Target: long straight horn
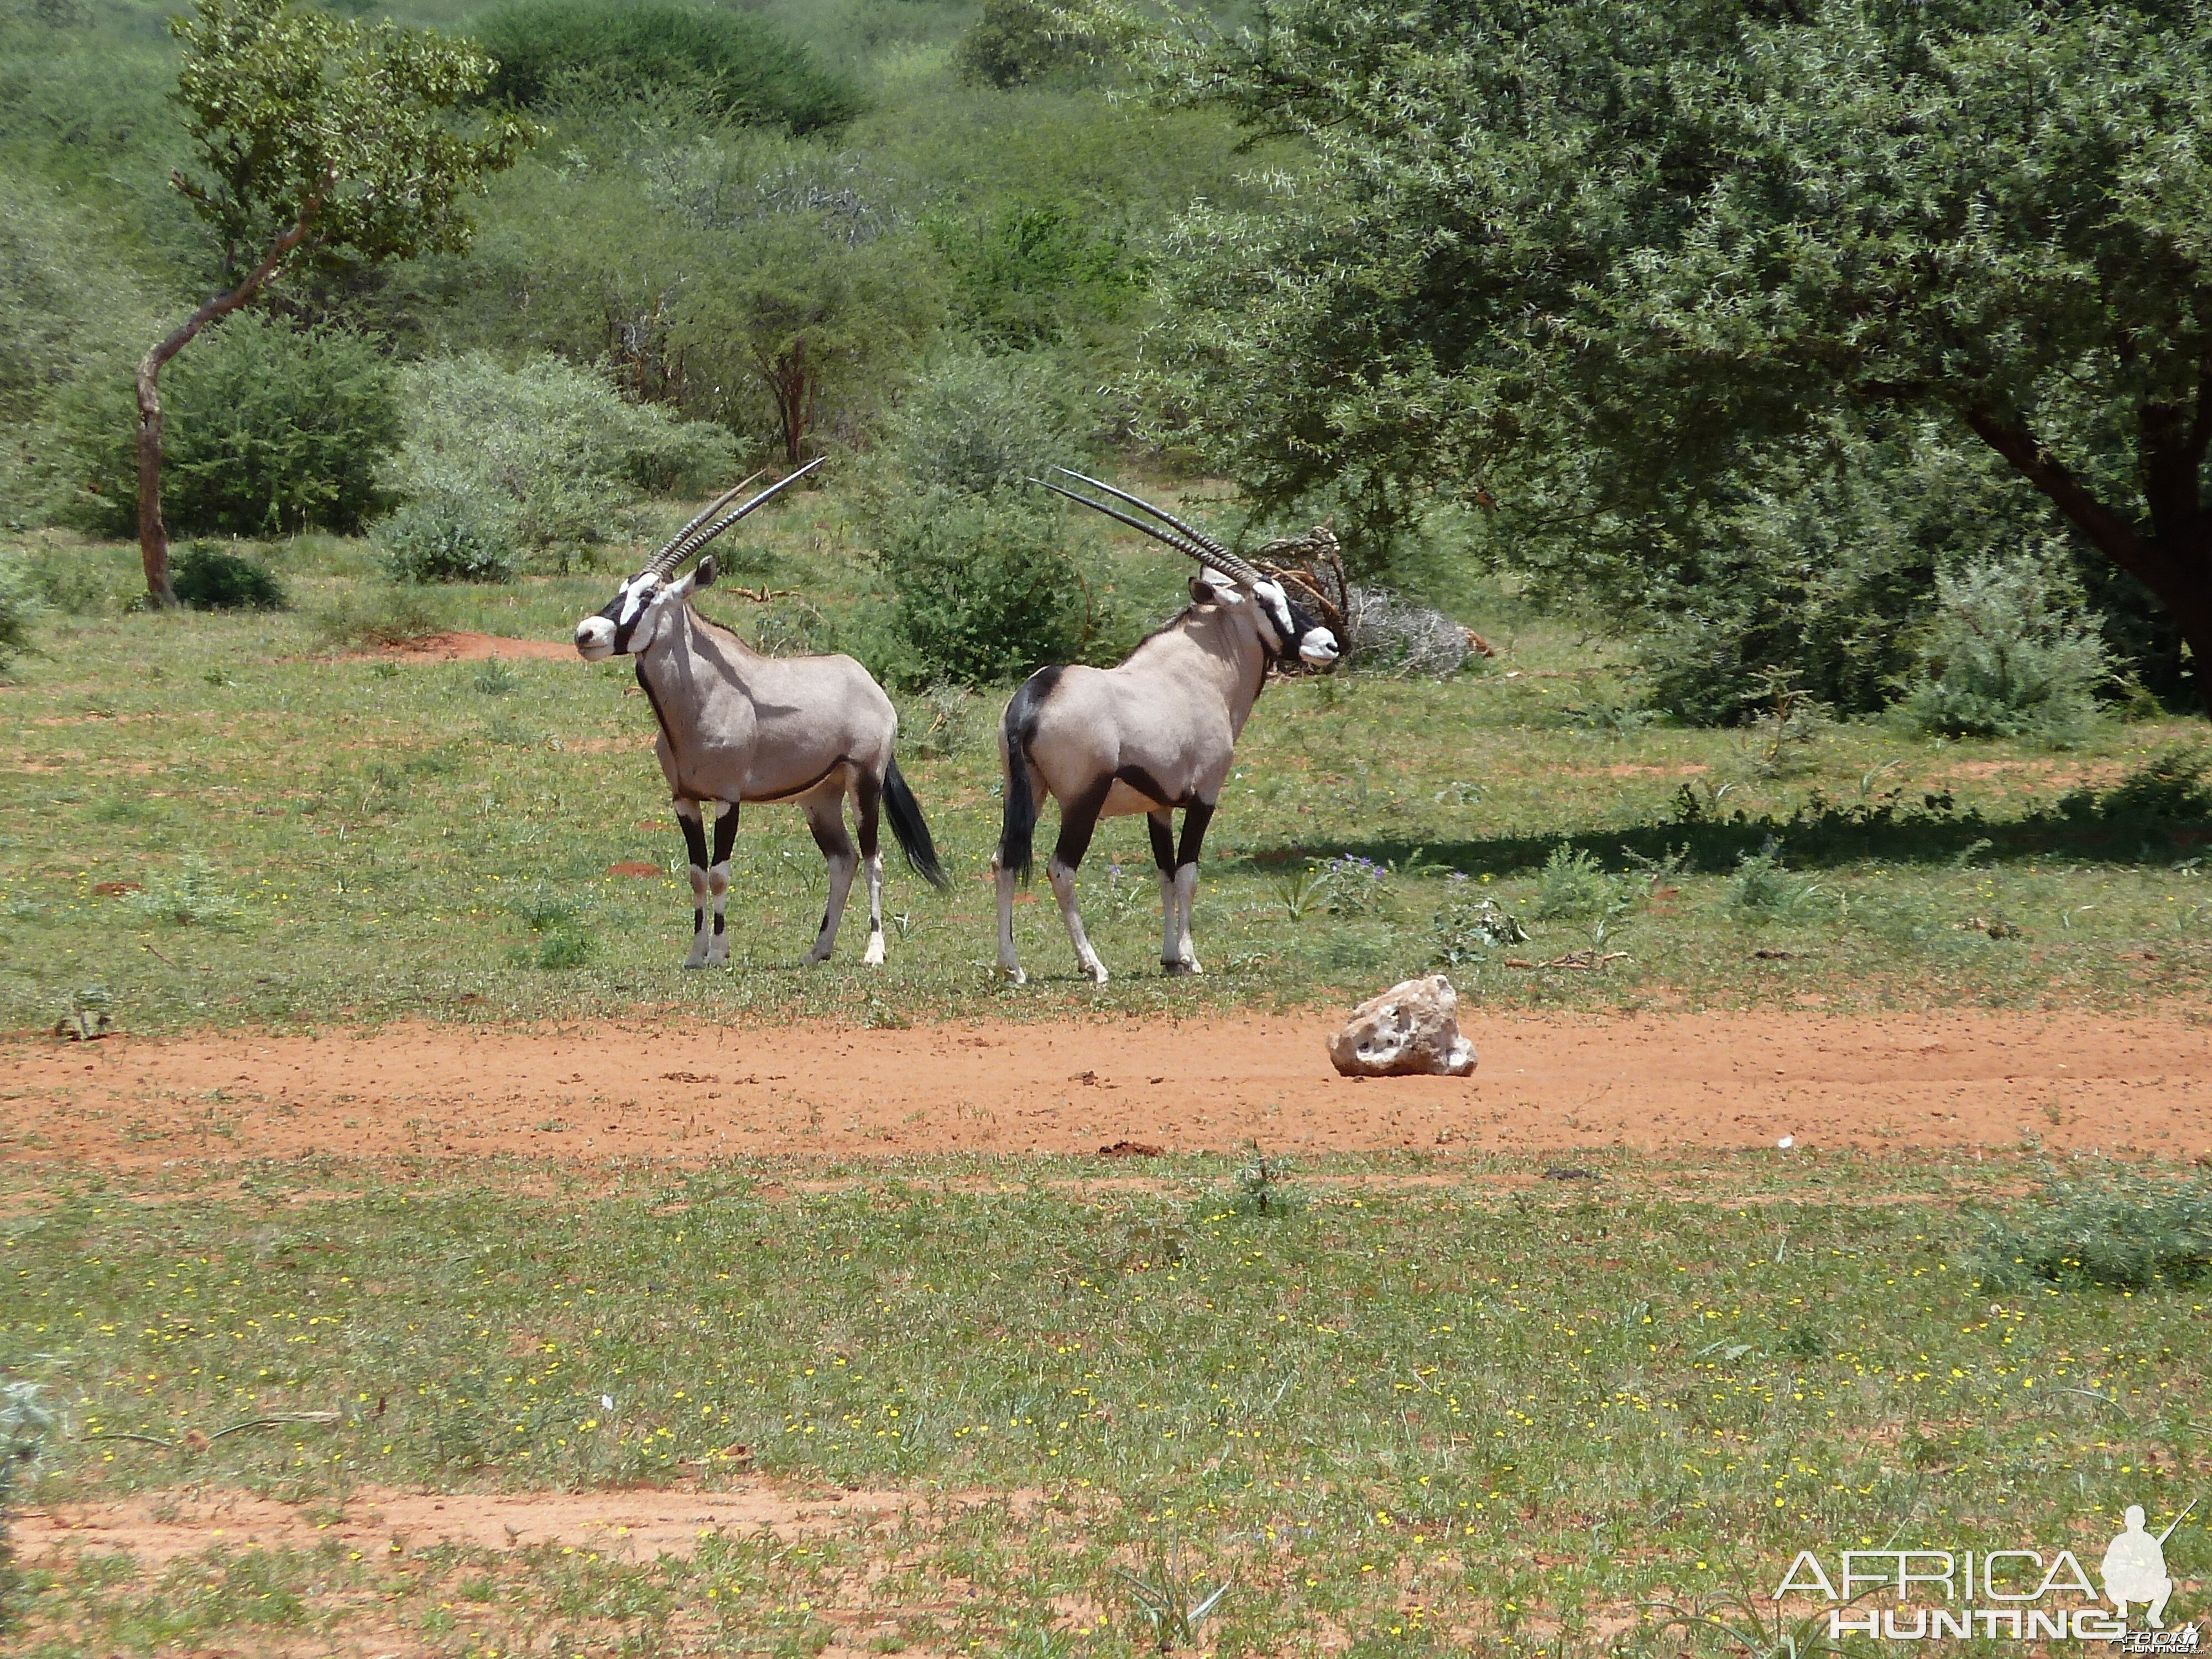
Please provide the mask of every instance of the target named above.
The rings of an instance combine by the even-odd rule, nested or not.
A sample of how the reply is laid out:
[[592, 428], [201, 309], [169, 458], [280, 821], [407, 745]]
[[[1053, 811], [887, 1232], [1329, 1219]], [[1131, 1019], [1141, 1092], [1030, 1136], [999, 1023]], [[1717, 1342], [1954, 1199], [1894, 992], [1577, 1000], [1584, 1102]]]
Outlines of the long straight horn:
[[1173, 528], [1204, 550], [1203, 562], [1242, 581], [1257, 581], [1261, 574], [1204, 532], [1152, 504], [1108, 483], [1060, 466], [1059, 471], [1140, 508]]
[[788, 475], [692, 537], [677, 556], [679, 560], [696, 552], [756, 509], [824, 464], [827, 457], [818, 457], [805, 466]]
[[1211, 563], [1209, 554], [1196, 543], [1122, 513], [1110, 507], [1042, 479], [1031, 479], [1039, 486], [1091, 508], [1204, 563]]
[[689, 550], [687, 540], [718, 512], [763, 475], [762, 471], [756, 471], [710, 503], [665, 543], [648, 562], [648, 568], [665, 576], [679, 563]]

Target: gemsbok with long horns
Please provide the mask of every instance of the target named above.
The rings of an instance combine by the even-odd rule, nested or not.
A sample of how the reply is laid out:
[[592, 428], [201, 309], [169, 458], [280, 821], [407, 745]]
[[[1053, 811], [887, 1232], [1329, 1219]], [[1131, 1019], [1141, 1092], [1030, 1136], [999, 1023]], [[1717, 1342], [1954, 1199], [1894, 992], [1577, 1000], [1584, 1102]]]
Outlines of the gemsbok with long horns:
[[[1063, 468], [1058, 470], [1151, 515], [1149, 523], [1051, 483], [1043, 485], [1193, 557], [1203, 568], [1190, 584], [1194, 604], [1110, 671], [1077, 665], [1042, 667], [1019, 688], [1006, 710], [1000, 736], [1005, 781], [1001, 838], [995, 858], [1000, 968], [1017, 983], [1024, 981], [1012, 934], [1015, 884], [1032, 868], [1034, 832], [1045, 795], [1060, 803], [1060, 830], [1046, 870], [1082, 972], [1103, 983], [1109, 973], [1088, 940], [1076, 905], [1076, 874], [1101, 817], [1146, 814], [1163, 903], [1162, 969], [1171, 975], [1201, 972], [1190, 935], [1198, 858], [1241, 732], [1273, 666], [1294, 661], [1327, 666], [1339, 657], [1339, 640], [1276, 580], [1180, 519], [1115, 488]], [[1179, 846], [1173, 835], [1173, 810], [1185, 811]]]
[[[881, 964], [884, 955], [878, 823], [880, 807], [912, 868], [940, 890], [947, 884], [922, 813], [893, 758], [897, 719], [888, 696], [860, 664], [846, 655], [770, 658], [697, 613], [690, 600], [714, 580], [716, 562], [709, 554], [684, 578], [674, 574], [683, 561], [821, 463], [816, 460], [717, 519], [744, 483], [714, 502], [663, 546], [602, 610], [575, 628], [575, 648], [586, 661], [629, 653], [659, 726], [656, 749], [688, 848], [695, 931], [685, 968], [713, 967], [726, 960], [726, 908], [731, 856], [742, 804], [790, 803], [800, 806], [830, 868], [829, 900], [807, 963], [831, 955], [854, 873], [865, 863], [869, 894], [868, 964]], [[844, 822], [844, 802], [851, 795], [859, 833], [858, 854]], [[704, 808], [714, 805], [713, 852], [708, 850]]]

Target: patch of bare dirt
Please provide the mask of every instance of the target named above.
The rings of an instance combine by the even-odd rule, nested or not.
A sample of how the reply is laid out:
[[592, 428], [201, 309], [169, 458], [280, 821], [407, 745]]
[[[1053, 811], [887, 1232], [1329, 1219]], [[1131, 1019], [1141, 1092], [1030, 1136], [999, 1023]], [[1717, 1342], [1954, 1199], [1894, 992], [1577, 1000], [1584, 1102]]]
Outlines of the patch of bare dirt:
[[207, 1166], [261, 1159], [521, 1157], [578, 1164], [641, 1158], [695, 1164], [734, 1154], [845, 1157], [939, 1152], [1088, 1154], [1123, 1143], [1169, 1152], [1233, 1148], [1251, 1139], [1283, 1152], [1419, 1148], [1512, 1152], [1614, 1146], [1644, 1150], [1772, 1147], [1786, 1135], [1800, 1148], [2045, 1147], [2190, 1158], [2212, 1156], [2212, 1029], [2176, 1012], [1833, 1016], [1809, 1011], [1582, 1017], [1473, 1014], [1464, 1024], [1481, 1057], [1472, 1079], [1344, 1079], [1326, 1060], [1327, 1016], [949, 1024], [907, 1030], [718, 1028], [637, 1021], [524, 1030], [405, 1024], [364, 1033], [16, 1042], [0, 1048], [9, 1098], [0, 1118], [0, 1161], [20, 1166]]
[[129, 1554], [143, 1566], [157, 1567], [213, 1549], [306, 1549], [332, 1541], [349, 1550], [402, 1556], [446, 1545], [499, 1552], [550, 1543], [596, 1551], [609, 1559], [650, 1561], [663, 1554], [689, 1558], [704, 1536], [769, 1532], [782, 1539], [863, 1528], [900, 1516], [927, 1517], [984, 1502], [1033, 1507], [1037, 1494], [927, 1494], [895, 1490], [858, 1489], [808, 1493], [756, 1476], [714, 1488], [468, 1494], [357, 1487], [341, 1506], [293, 1505], [239, 1490], [196, 1489], [25, 1511], [15, 1521], [14, 1542], [28, 1561], [72, 1550]]
[[349, 653], [352, 658], [419, 662], [482, 660], [496, 659], [580, 661], [571, 641], [514, 638], [464, 630], [425, 636], [405, 645]]

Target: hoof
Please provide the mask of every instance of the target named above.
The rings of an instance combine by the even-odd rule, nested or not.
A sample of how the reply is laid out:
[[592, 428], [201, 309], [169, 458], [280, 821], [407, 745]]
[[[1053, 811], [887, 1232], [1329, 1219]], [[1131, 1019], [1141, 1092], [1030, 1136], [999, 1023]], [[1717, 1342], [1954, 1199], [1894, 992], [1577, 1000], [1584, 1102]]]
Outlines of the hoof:
[[1079, 969], [1096, 984], [1103, 984], [1109, 981], [1109, 975], [1105, 966], [1102, 963], [1081, 966]]
[[1017, 965], [1010, 964], [1001, 964], [1000, 970], [1008, 983], [1018, 986], [1026, 983], [1026, 972]]
[[885, 957], [884, 935], [879, 932], [871, 936], [863, 957], [863, 965], [876, 966], [884, 966]]
[[709, 966], [709, 958], [702, 952], [695, 952], [685, 958], [681, 967], [686, 970], [699, 970]]
[[830, 959], [830, 952], [817, 950], [809, 951], [802, 960], [801, 966], [816, 966], [826, 962]]
[[1196, 959], [1163, 959], [1162, 969], [1164, 975], [1179, 977], [1203, 975], [1204, 970]]

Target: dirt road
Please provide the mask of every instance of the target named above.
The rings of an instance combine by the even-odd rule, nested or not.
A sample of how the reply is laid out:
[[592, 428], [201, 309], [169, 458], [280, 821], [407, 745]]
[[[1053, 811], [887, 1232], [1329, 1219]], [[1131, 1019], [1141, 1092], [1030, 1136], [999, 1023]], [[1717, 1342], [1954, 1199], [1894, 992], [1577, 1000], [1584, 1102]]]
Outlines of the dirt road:
[[663, 1028], [642, 1022], [518, 1031], [413, 1024], [361, 1034], [20, 1042], [1, 1052], [0, 1162], [125, 1167], [332, 1156], [706, 1160], [731, 1154], [886, 1155], [1091, 1152], [1124, 1139], [1174, 1151], [1231, 1148], [1249, 1139], [1279, 1150], [1664, 1148], [1820, 1147], [2045, 1146], [2191, 1158], [2212, 1155], [2212, 1026], [2178, 1012], [2112, 1018], [2075, 1013], [1827, 1018], [1810, 1013], [1706, 1013], [1611, 1018], [1474, 1018], [1467, 1027], [1482, 1057], [1474, 1078], [1346, 1081], [1327, 1065], [1325, 1017], [956, 1024], [907, 1030]]

